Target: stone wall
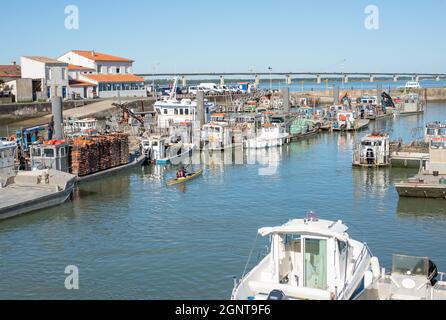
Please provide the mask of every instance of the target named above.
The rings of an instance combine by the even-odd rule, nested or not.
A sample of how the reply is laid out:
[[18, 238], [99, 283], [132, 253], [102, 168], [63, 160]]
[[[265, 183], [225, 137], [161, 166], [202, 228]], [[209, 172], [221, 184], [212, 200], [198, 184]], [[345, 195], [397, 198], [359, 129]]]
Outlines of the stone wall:
[[[44, 116], [51, 113], [51, 103], [49, 102], [40, 103], [36, 102], [31, 103], [20, 103], [0, 104], [0, 124], [10, 122], [8, 121], [14, 122], [24, 120], [31, 118]], [[99, 101], [97, 100], [89, 100], [85, 101], [68, 101], [64, 102], [64, 110], [66, 110], [90, 104]]]

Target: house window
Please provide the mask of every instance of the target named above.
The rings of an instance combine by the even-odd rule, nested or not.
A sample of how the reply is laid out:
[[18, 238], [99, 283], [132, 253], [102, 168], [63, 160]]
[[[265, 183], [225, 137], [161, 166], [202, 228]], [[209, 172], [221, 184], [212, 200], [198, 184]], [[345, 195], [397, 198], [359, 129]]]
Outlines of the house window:
[[47, 87], [47, 97], [50, 98], [51, 98], [51, 87]]
[[102, 69], [102, 65], [97, 65], [97, 72], [100, 73], [101, 73]]
[[180, 115], [184, 115], [184, 110], [183, 109], [179, 109], [180, 113]]
[[119, 74], [120, 74], [121, 69], [118, 67], [116, 69], [116, 73]]
[[164, 109], [164, 114], [167, 115], [168, 114], [168, 110], [166, 109]]
[[189, 115], [189, 109], [185, 109], [185, 115]]
[[178, 115], [178, 109], [174, 109], [174, 114], [177, 115]]

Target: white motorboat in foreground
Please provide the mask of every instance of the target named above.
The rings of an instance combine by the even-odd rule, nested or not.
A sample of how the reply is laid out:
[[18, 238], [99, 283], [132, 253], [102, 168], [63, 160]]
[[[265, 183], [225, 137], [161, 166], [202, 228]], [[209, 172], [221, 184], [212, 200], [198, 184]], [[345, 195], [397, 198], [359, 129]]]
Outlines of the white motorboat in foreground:
[[[351, 239], [346, 232], [348, 228], [340, 221], [335, 222], [324, 220], [318, 220], [314, 214], [310, 213], [307, 219], [300, 219], [292, 220], [282, 226], [262, 228], [257, 232], [262, 236], [270, 236], [271, 242], [270, 253], [256, 266], [247, 274], [242, 276], [241, 280], [235, 284], [232, 295], [232, 300], [328, 300], [333, 299], [342, 300], [353, 299], [363, 290], [366, 273], [371, 274], [370, 266], [375, 264], [374, 273], [378, 278], [379, 264], [376, 258], [373, 259], [367, 244]], [[372, 279], [368, 279], [368, 284], [372, 283]]]

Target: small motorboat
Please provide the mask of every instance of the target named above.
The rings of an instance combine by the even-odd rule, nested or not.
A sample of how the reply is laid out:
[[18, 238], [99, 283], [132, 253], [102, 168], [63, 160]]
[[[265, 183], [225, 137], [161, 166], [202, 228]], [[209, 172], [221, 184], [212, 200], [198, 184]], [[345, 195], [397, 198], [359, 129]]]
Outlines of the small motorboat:
[[192, 173], [187, 174], [186, 177], [177, 179], [174, 179], [167, 182], [167, 186], [171, 186], [186, 182], [195, 178], [199, 176], [203, 173], [204, 169], [201, 169], [197, 171]]

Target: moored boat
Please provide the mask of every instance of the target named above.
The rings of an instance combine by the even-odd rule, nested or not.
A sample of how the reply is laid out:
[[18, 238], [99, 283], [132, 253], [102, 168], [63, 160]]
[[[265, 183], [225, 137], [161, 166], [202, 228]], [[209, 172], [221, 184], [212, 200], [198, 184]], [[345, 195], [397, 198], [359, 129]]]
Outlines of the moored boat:
[[264, 237], [270, 236], [270, 251], [257, 266], [235, 283], [231, 299], [236, 300], [326, 300], [332, 299], [345, 300], [355, 298], [364, 284], [366, 272], [370, 270], [370, 266], [373, 259], [368, 246], [364, 243], [351, 239], [346, 232], [349, 228], [340, 221], [320, 220], [311, 212], [306, 219], [300, 219], [292, 220], [282, 226], [262, 228], [258, 230], [258, 234]]
[[3, 188], [0, 189], [0, 219], [4, 219], [34, 211], [58, 205], [64, 203], [70, 196], [74, 188], [76, 181], [76, 177], [68, 173], [55, 170], [37, 170], [33, 171], [19, 171], [12, 181]]
[[439, 272], [436, 265], [427, 257], [419, 257], [396, 254], [392, 256], [392, 269], [390, 273], [386, 273], [383, 269], [380, 275], [371, 282], [358, 297], [357, 300], [446, 300], [446, 273]]

